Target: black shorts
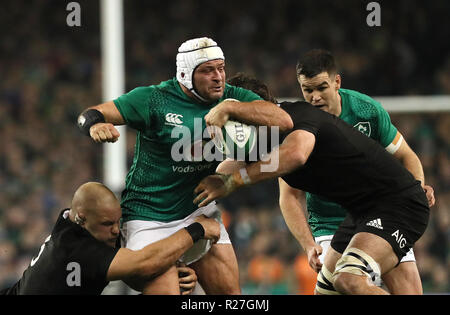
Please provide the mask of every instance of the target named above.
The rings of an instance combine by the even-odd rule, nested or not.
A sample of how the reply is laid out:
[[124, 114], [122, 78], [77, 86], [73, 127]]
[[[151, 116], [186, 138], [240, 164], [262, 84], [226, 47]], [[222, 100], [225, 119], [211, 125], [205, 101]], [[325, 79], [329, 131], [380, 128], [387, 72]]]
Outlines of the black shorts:
[[343, 253], [355, 233], [366, 232], [378, 235], [387, 241], [392, 247], [399, 260], [400, 261], [413, 246], [416, 241], [423, 235], [427, 226], [429, 217], [429, 210], [427, 198], [423, 192], [417, 193], [402, 197], [391, 198], [373, 205], [370, 210], [359, 212], [355, 211], [349, 212], [334, 235], [330, 246], [339, 253]]

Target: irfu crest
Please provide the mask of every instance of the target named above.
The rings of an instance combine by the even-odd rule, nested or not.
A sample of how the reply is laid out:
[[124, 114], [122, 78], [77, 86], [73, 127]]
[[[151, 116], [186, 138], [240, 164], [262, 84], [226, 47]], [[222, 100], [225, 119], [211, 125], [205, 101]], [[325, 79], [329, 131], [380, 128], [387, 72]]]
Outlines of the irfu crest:
[[355, 128], [362, 133], [369, 137], [370, 137], [371, 133], [371, 127], [370, 122], [359, 122], [353, 127]]

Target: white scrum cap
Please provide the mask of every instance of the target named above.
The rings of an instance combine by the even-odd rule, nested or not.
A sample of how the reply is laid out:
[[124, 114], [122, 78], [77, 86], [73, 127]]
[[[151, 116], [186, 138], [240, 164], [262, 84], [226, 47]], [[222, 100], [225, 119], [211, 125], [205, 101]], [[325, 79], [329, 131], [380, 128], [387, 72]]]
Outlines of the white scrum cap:
[[196, 94], [193, 85], [193, 73], [197, 66], [208, 61], [219, 59], [225, 60], [225, 58], [222, 50], [213, 39], [205, 37], [188, 40], [179, 47], [176, 62], [177, 70], [176, 77], [179, 82], [188, 89]]

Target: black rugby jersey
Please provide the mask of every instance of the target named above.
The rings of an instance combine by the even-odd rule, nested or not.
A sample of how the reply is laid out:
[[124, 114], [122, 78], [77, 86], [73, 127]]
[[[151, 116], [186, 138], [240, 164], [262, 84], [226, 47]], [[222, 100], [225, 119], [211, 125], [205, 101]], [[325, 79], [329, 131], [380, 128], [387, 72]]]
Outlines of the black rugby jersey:
[[340, 204], [345, 207], [352, 213], [371, 208], [377, 202], [389, 200], [410, 193], [424, 192], [419, 181], [394, 157], [385, 150], [380, 144], [364, 135], [342, 120], [313, 106], [306, 102], [281, 102], [281, 106], [291, 117], [294, 124], [293, 130], [281, 135], [281, 142], [291, 131], [302, 129], [315, 134], [315, 146], [306, 163], [295, 171], [282, 177], [292, 187], [320, 195]]
[[63, 215], [66, 209], [61, 212], [50, 236], [46, 239], [39, 252], [32, 260], [29, 266], [24, 272], [22, 278], [12, 287], [3, 293], [15, 295], [24, 295], [28, 294], [35, 295], [47, 294], [52, 295], [66, 295], [71, 294], [100, 295], [108, 283], [106, 276], [110, 265], [119, 248], [113, 248], [96, 239], [86, 230], [71, 221], [68, 217]]

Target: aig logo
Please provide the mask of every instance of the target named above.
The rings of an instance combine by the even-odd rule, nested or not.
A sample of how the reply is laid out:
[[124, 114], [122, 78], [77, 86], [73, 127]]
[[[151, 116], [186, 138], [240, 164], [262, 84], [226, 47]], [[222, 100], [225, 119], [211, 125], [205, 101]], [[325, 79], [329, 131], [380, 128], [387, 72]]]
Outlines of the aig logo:
[[399, 230], [397, 230], [390, 236], [394, 236], [396, 240], [396, 241], [399, 245], [400, 248], [404, 248], [407, 243], [407, 240], [403, 235], [402, 233], [401, 235]]
[[184, 122], [180, 119], [183, 118], [183, 115], [172, 113], [167, 113], [165, 117], [166, 123], [167, 125], [178, 126], [182, 124]]
[[242, 124], [235, 124], [236, 141], [241, 142], [245, 140], [245, 137], [244, 128]]

